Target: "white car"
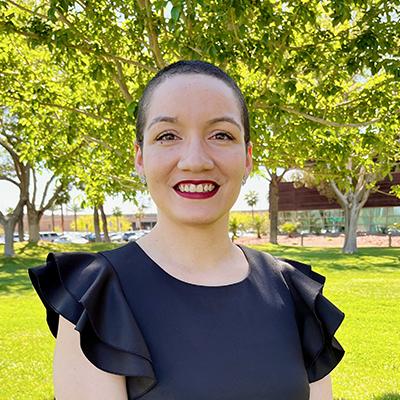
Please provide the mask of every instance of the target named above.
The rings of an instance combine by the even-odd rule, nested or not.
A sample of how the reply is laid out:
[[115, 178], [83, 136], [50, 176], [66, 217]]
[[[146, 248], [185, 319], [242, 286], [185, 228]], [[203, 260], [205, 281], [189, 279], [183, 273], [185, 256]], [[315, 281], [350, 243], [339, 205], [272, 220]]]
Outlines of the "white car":
[[109, 237], [112, 243], [113, 242], [122, 242], [123, 240], [123, 233], [121, 232], [114, 232], [116, 233], [111, 233], [109, 236]]
[[59, 235], [58, 233], [49, 231], [50, 232], [45, 231], [47, 232], [39, 232], [40, 238], [41, 240], [45, 241], [54, 242], [55, 240], [56, 239], [60, 237], [60, 233]]
[[81, 244], [85, 244], [89, 242], [86, 238], [83, 237], [81, 233], [77, 232], [66, 232], [58, 238], [54, 240], [54, 243], [70, 243]]
[[128, 239], [129, 242], [134, 241], [135, 241], [141, 237], [147, 234], [150, 231], [142, 230], [137, 230], [139, 231], [134, 231], [134, 234], [130, 235]]

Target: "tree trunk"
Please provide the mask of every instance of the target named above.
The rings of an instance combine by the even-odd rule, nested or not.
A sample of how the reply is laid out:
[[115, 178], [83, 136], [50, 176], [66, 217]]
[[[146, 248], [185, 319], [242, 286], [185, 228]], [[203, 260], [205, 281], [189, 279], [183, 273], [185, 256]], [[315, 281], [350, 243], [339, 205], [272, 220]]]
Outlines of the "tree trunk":
[[103, 205], [100, 205], [99, 208], [101, 214], [102, 224], [104, 235], [104, 241], [106, 242], [110, 242], [109, 233], [108, 235], [107, 219], [106, 215], [104, 211]]
[[23, 212], [22, 212], [19, 218], [18, 223], [18, 231], [19, 241], [22, 242], [24, 241], [24, 226], [23, 219], [24, 215]]
[[323, 210], [319, 210], [319, 213], [321, 218], [322, 224], [322, 228], [326, 230], [327, 232], [328, 228], [328, 224], [327, 217], [325, 215]]
[[99, 216], [97, 206], [93, 207], [93, 216], [95, 235], [95, 241], [97, 242], [101, 242], [100, 227], [99, 220]]
[[28, 219], [29, 243], [36, 243], [40, 240], [40, 236], [39, 232], [40, 230], [39, 226], [42, 213], [37, 211], [31, 206], [30, 206], [29, 203], [27, 205]]
[[361, 175], [357, 184], [355, 190], [348, 190], [345, 194], [341, 193], [335, 182], [331, 181], [330, 184], [336, 195], [338, 202], [344, 211], [345, 217], [345, 240], [342, 252], [346, 254], [354, 254], [357, 250], [357, 227], [359, 215], [361, 210], [368, 199], [371, 189], [367, 189], [367, 182], [364, 174]]
[[360, 205], [355, 202], [350, 204], [344, 211], [345, 215], [345, 240], [344, 245], [341, 252], [348, 254], [354, 254], [357, 250], [357, 227], [359, 214], [361, 209]]
[[65, 230], [64, 227], [64, 217], [63, 210], [63, 206], [61, 203], [60, 207], [61, 215], [61, 230], [63, 234]]
[[77, 213], [74, 209], [74, 218], [75, 232], [78, 230], [77, 223]]
[[4, 256], [11, 257], [15, 255], [14, 248], [14, 238], [13, 238], [15, 227], [23, 211], [24, 204], [25, 204], [27, 199], [24, 195], [25, 192], [20, 191], [20, 198], [17, 205], [13, 211], [13, 213], [5, 215], [0, 211], [0, 222], [4, 229], [5, 239]]
[[269, 242], [274, 244], [278, 243], [277, 239], [278, 231], [278, 201], [279, 197], [278, 186], [278, 181], [276, 173], [271, 173], [271, 179], [269, 189], [269, 213], [270, 229]]
[[51, 213], [52, 229], [52, 231], [55, 231], [55, 220], [54, 215], [54, 211], [52, 208]]
[[4, 255], [7, 257], [11, 257], [15, 255], [14, 246], [14, 241], [13, 236], [16, 224], [17, 219], [13, 218], [6, 218], [6, 219], [3, 224], [5, 236], [5, 242]]

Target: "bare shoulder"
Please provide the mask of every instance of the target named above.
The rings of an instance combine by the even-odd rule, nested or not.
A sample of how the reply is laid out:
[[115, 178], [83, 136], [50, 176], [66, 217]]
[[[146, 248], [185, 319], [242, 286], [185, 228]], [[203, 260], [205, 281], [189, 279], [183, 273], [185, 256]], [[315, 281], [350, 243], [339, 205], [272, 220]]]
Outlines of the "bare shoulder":
[[74, 329], [74, 325], [60, 315], [57, 339], [55, 348], [53, 368], [54, 388], [57, 400], [66, 400], [71, 399], [78, 400], [82, 399], [89, 400], [95, 399], [100, 400], [104, 399], [127, 400], [127, 394], [124, 376], [117, 375], [106, 372], [99, 369], [88, 360], [83, 353], [80, 346], [80, 333]]
[[332, 387], [330, 375], [325, 376], [325, 377], [318, 381], [314, 382], [310, 384], [310, 400], [333, 400]]

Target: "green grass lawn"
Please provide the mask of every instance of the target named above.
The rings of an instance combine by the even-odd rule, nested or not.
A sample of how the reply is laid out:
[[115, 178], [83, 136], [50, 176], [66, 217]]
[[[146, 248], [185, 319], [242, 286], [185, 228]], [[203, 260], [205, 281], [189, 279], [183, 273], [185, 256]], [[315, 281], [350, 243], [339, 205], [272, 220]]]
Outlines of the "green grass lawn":
[[[342, 255], [340, 249], [291, 247], [266, 245], [255, 247], [275, 255], [294, 259], [311, 264], [315, 270], [328, 278], [323, 293], [347, 315], [336, 336], [347, 352], [344, 359], [332, 373], [335, 400], [400, 400], [400, 249], [363, 248], [355, 255]], [[48, 251], [96, 251], [116, 246], [104, 244], [76, 245], [59, 245], [42, 243], [38, 246], [16, 243], [17, 256], [11, 260], [0, 257], [0, 400], [35, 399], [52, 400], [52, 354], [55, 342], [46, 325], [44, 309], [32, 288], [27, 273], [27, 267], [43, 263]], [[0, 255], [4, 251], [0, 245]]]

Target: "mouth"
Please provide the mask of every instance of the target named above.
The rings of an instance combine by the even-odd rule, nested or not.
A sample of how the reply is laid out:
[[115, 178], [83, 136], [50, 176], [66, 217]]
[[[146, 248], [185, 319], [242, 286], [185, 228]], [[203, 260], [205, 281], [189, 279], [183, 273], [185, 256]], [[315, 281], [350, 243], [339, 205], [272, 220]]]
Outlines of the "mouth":
[[216, 182], [212, 181], [181, 181], [173, 187], [176, 193], [180, 196], [185, 198], [194, 199], [206, 199], [214, 196], [217, 192], [220, 186]]

